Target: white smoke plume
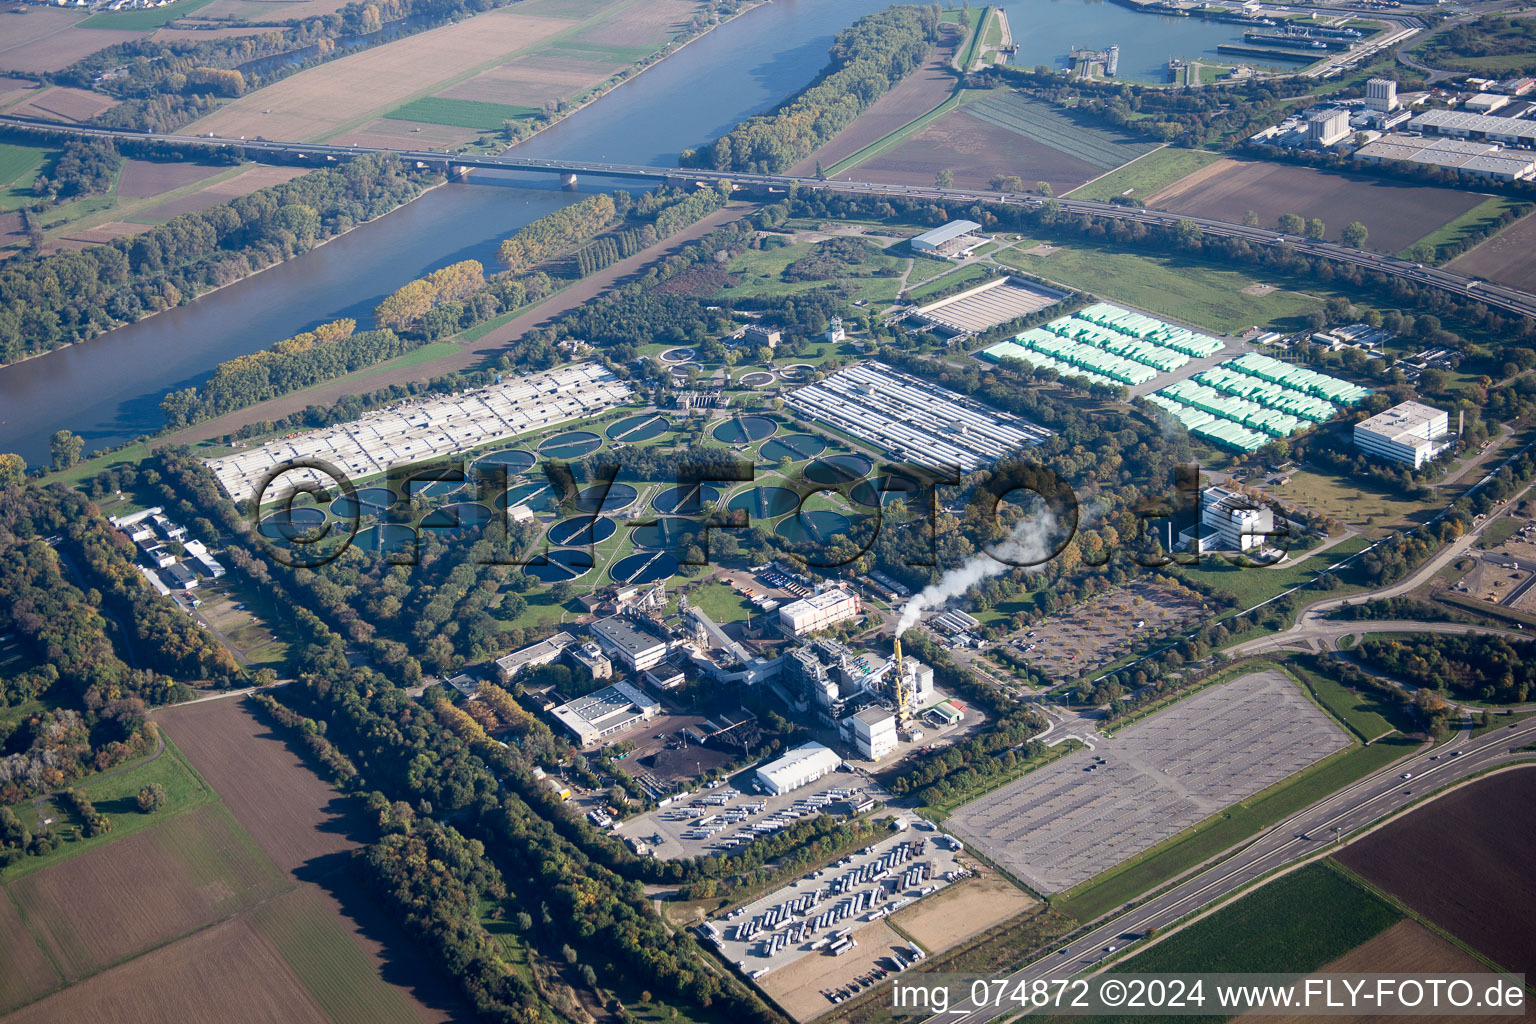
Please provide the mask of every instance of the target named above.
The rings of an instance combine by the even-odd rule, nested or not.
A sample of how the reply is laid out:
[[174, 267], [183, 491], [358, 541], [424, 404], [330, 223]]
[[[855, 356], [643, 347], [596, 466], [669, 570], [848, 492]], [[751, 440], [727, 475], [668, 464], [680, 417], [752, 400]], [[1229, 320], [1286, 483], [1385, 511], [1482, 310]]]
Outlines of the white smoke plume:
[[992, 547], [995, 554], [979, 553], [963, 565], [946, 573], [937, 581], [909, 600], [903, 608], [894, 633], [898, 637], [917, 624], [924, 612], [941, 607], [950, 600], [960, 597], [975, 584], [1022, 566], [1037, 572], [1054, 550], [1061, 524], [1051, 510], [1043, 509], [1021, 519], [1011, 530], [1008, 538]]

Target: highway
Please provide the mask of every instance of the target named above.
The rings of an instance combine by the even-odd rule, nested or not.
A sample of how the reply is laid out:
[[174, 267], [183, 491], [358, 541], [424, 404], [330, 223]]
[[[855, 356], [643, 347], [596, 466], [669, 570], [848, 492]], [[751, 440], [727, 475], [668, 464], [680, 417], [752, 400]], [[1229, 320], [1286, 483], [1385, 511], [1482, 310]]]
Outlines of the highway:
[[447, 168], [486, 169], [630, 179], [735, 184], [773, 190], [797, 189], [964, 203], [983, 202], [1039, 208], [1049, 200], [1063, 212], [1158, 226], [1171, 226], [1188, 221], [1210, 236], [1243, 238], [1253, 244], [1273, 247], [1288, 246], [1295, 251], [1425, 284], [1520, 316], [1536, 316], [1536, 295], [1400, 259], [1395, 256], [1209, 218], [1186, 216], [1104, 202], [1067, 198], [1047, 200], [1031, 195], [980, 190], [893, 185], [873, 182], [630, 165], [512, 156], [470, 156], [427, 150], [402, 150], [251, 139], [164, 134], [63, 124], [0, 115], [0, 126], [120, 140], [152, 140], [171, 145], [238, 149], [277, 154], [324, 163], [366, 154], [391, 154], [403, 160]]
[[[1510, 750], [1536, 742], [1536, 719], [1527, 719], [1510, 727], [1499, 727], [1474, 740], [1466, 730], [1448, 742], [1391, 765], [1280, 822], [1235, 855], [1196, 874], [1171, 889], [1072, 938], [1066, 945], [1068, 956], [1054, 951], [1009, 976], [1005, 991], [1012, 991], [1017, 983], [1070, 977], [1082, 973], [1097, 973], [1109, 947], [1125, 948], [1128, 935], [1142, 936], [1150, 929], [1166, 929], [1186, 916], [1224, 898], [1265, 875], [1311, 855], [1434, 791], [1490, 768], [1532, 758], [1532, 753], [1514, 754]], [[953, 1003], [949, 1013], [929, 1018], [933, 1024], [979, 1024], [1017, 1013], [1016, 1005], [978, 1007], [966, 1000]]]

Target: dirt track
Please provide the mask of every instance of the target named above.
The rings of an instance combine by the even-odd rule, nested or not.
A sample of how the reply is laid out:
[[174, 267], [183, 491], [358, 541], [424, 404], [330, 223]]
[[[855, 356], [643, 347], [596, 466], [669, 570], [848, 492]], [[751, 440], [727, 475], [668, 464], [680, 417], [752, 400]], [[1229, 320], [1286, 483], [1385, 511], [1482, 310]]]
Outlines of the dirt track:
[[659, 259], [686, 246], [716, 228], [749, 213], [752, 206], [734, 204], [707, 217], [663, 241], [586, 278], [517, 316], [511, 321], [453, 353], [428, 362], [370, 374], [360, 379], [344, 378], [209, 420], [158, 440], [156, 446], [188, 444], [233, 433], [246, 424], [284, 417], [313, 405], [327, 405], [346, 395], [373, 391], [395, 384], [405, 384], [473, 367], [494, 359], [507, 345], [530, 330], [590, 300]]

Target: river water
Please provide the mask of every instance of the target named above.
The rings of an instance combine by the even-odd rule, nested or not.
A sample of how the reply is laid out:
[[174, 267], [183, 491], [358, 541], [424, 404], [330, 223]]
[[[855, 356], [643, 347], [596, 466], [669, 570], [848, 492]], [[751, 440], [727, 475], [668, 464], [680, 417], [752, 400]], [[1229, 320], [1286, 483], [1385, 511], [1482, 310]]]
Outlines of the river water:
[[[470, 257], [490, 264], [500, 239], [583, 194], [561, 191], [552, 177], [477, 172], [474, 184], [454, 184], [435, 189], [409, 205], [289, 262], [172, 310], [79, 344], [0, 369], [0, 451], [15, 451], [34, 465], [48, 462], [48, 436], [63, 427], [83, 435], [88, 453], [158, 430], [163, 424], [158, 405], [165, 393], [201, 383], [219, 362], [258, 350], [328, 320], [350, 315], [365, 327], [378, 300], [401, 285], [438, 267]], [[517, 149], [521, 154], [663, 166], [675, 165], [679, 151], [718, 137], [746, 116], [766, 110], [808, 83], [822, 66], [833, 35], [860, 16], [887, 6], [890, 0], [775, 0], [710, 33]], [[1122, 76], [1129, 76], [1166, 46], [1160, 57], [1197, 55], [1240, 36], [1239, 26], [1142, 15], [1102, 0], [1016, 0], [1007, 5], [1021, 64], [1061, 64], [1068, 47], [1122, 45]], [[622, 183], [583, 180], [583, 193], [615, 187]]]

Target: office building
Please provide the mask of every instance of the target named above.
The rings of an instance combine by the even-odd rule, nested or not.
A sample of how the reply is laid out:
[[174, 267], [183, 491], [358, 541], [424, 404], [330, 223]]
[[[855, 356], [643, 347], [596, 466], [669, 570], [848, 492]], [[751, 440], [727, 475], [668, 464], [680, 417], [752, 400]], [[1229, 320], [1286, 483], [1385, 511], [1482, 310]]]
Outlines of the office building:
[[1223, 487], [1213, 486], [1201, 491], [1199, 527], [1183, 532], [1181, 538], [1192, 550], [1244, 552], [1264, 547], [1276, 532], [1274, 511], [1251, 498]]
[[555, 634], [551, 637], [513, 652], [496, 660], [497, 665], [504, 681], [511, 681], [522, 670], [547, 664], [554, 662], [564, 650], [576, 644], [576, 638], [569, 633], [563, 631]]
[[1431, 460], [1451, 443], [1448, 434], [1448, 413], [1417, 402], [1407, 401], [1354, 425], [1354, 440], [1356, 447], [1370, 455], [1418, 467]]
[[759, 768], [756, 772], [757, 782], [764, 792], [773, 795], [781, 795], [792, 791], [817, 780], [839, 768], [842, 762], [836, 753], [819, 743], [810, 742], [792, 749], [780, 757]]
[[779, 607], [779, 628], [789, 635], [798, 637], [822, 630], [857, 616], [862, 609], [858, 595], [852, 589], [834, 588]]
[[589, 628], [603, 652], [626, 667], [630, 672], [638, 673], [654, 666], [662, 660], [668, 649], [668, 642], [640, 628], [637, 621], [619, 616], [594, 621]]

